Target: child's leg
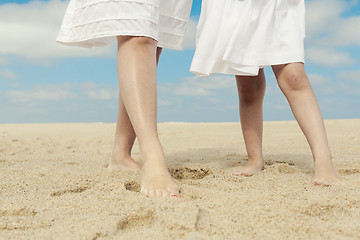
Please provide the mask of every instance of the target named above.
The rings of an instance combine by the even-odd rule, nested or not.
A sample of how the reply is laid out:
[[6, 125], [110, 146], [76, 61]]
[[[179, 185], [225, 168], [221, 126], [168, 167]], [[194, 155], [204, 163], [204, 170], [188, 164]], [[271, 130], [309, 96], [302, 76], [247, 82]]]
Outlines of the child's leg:
[[244, 167], [238, 167], [234, 169], [234, 174], [237, 175], [251, 176], [263, 169], [264, 165], [262, 150], [263, 115], [263, 108], [262, 110], [264, 96], [266, 87], [266, 83], [263, 69], [261, 69], [258, 76], [253, 77], [241, 76], [236, 76], [239, 99], [239, 107], [242, 131], [248, 156], [248, 164]]
[[273, 66], [273, 70], [277, 78], [279, 86], [286, 97], [293, 113], [309, 144], [314, 158], [315, 176], [314, 184], [325, 185], [339, 184], [341, 183], [332, 164], [331, 155], [329, 147], [324, 124], [316, 97], [313, 91], [302, 63], [292, 63], [290, 64]]
[[[123, 169], [127, 170], [140, 171], [141, 169], [138, 163], [134, 161], [131, 157], [131, 150], [133, 146], [136, 137], [135, 132], [131, 123], [127, 112], [124, 105], [120, 94], [119, 93], [118, 114], [116, 128], [112, 157], [108, 167], [108, 171], [113, 171]], [[157, 54], [156, 59], [158, 64], [160, 55], [162, 50], [161, 48], [157, 48]]]
[[118, 62], [117, 62], [120, 93], [125, 107], [139, 142], [142, 165], [142, 179], [141, 183], [142, 193], [149, 196], [164, 196], [179, 195], [179, 188], [170, 176], [161, 145], [158, 138], [157, 127], [157, 115], [156, 56], [156, 52], [157, 42], [151, 38], [141, 37], [118, 37]]

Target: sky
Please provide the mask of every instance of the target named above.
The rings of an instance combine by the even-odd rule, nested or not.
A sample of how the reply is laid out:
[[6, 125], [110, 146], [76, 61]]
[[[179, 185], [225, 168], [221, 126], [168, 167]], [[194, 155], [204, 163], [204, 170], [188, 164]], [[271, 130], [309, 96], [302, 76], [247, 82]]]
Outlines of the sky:
[[[116, 122], [118, 91], [116, 69], [116, 44], [106, 47], [87, 49], [63, 46], [55, 42], [68, 1], [54, 0], [0, 0], [0, 123], [90, 122]], [[305, 66], [325, 119], [360, 118], [360, 0], [306, 0], [306, 33], [305, 48], [306, 62]], [[205, 78], [195, 77], [189, 70], [195, 47], [196, 28], [201, 8], [201, 0], [194, 1], [183, 51], [164, 50], [160, 60], [158, 72], [158, 122], [233, 122], [239, 121], [237, 92], [234, 77], [227, 75], [215, 75]], [[268, 67], [266, 71], [267, 87], [264, 103], [264, 121], [295, 120], [286, 100], [280, 90], [273, 74]]]

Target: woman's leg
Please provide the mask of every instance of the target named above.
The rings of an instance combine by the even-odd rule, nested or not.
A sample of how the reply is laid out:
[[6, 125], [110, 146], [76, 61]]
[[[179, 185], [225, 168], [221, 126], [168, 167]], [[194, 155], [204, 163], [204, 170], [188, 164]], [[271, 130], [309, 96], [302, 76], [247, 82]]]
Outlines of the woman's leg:
[[131, 123], [139, 142], [140, 152], [142, 163], [141, 174], [142, 172], [141, 192], [148, 196], [179, 196], [179, 188], [170, 176], [161, 145], [159, 141], [157, 130], [157, 91], [156, 80], [157, 76], [156, 65], [156, 53], [157, 42], [151, 38], [143, 37], [123, 37], [118, 37], [118, 62], [117, 62], [120, 93]]
[[266, 87], [266, 83], [263, 69], [261, 69], [258, 76], [251, 77], [245, 76], [236, 76], [239, 99], [239, 108], [242, 131], [248, 156], [248, 164], [244, 167], [238, 167], [233, 170], [235, 175], [251, 176], [263, 169], [264, 165], [262, 150], [263, 115], [263, 101]]
[[293, 113], [309, 144], [314, 158], [315, 176], [314, 184], [323, 185], [342, 184], [338, 178], [331, 159], [331, 153], [329, 147], [325, 128], [323, 120], [317, 100], [305, 71], [303, 63], [291, 63], [289, 64], [273, 66], [273, 70], [276, 76], [280, 88], [286, 97]]
[[136, 136], [133, 127], [131, 123], [124, 105], [120, 93], [119, 95], [118, 112], [114, 143], [112, 154], [112, 158], [109, 164], [108, 169], [109, 171], [124, 170], [140, 171], [141, 169], [140, 165], [135, 161], [131, 158], [131, 152]]
[[[112, 154], [112, 158], [109, 164], [108, 169], [110, 171], [123, 170], [127, 170], [140, 171], [141, 169], [138, 163], [134, 161], [131, 157], [131, 152], [136, 136], [135, 132], [131, 123], [127, 112], [123, 103], [121, 95], [119, 94], [118, 112], [114, 143]], [[156, 59], [158, 63], [162, 48], [157, 48], [157, 52]]]

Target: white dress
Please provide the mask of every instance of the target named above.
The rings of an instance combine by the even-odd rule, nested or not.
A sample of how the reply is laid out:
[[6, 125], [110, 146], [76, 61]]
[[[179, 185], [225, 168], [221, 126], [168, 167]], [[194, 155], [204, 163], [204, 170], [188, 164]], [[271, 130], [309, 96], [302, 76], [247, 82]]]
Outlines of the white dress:
[[180, 50], [183, 46], [184, 38], [192, 4], [192, 0], [71, 0], [66, 11], [57, 39], [57, 41], [63, 44], [84, 47], [103, 46], [115, 41], [117, 36], [144, 36], [152, 38], [158, 41], [158, 47], [176, 49]]
[[201, 14], [199, 21], [197, 32], [197, 42], [196, 49], [190, 71], [198, 75], [209, 75], [215, 73], [220, 73], [236, 75], [246, 75], [253, 76], [258, 74], [260, 68], [267, 66], [295, 62], [304, 62], [305, 13], [305, 5], [304, 0], [203, 0]]

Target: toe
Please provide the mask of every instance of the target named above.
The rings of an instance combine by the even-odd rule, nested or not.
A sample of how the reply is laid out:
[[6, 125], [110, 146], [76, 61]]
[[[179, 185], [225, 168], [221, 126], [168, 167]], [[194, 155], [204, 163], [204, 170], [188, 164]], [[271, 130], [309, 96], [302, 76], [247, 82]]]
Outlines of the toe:
[[320, 179], [314, 179], [313, 182], [314, 185], [321, 185], [321, 183]]
[[176, 189], [168, 189], [169, 194], [170, 192], [170, 197], [179, 197], [180, 193], [179, 194], [179, 189], [178, 188]]
[[241, 171], [237, 170], [234, 170], [233, 173], [233, 175], [239, 176], [242, 175]]
[[162, 197], [162, 190], [160, 189], [156, 189], [155, 192], [155, 196], [158, 197]]
[[165, 189], [163, 189], [162, 192], [162, 197], [169, 197], [170, 195], [170, 193]]
[[319, 186], [323, 186], [327, 187], [332, 185], [327, 181], [325, 180], [327, 179], [314, 179], [313, 184]]
[[149, 189], [149, 195], [147, 196], [151, 197], [155, 197], [156, 195], [155, 190], [151, 189]]
[[250, 177], [254, 175], [256, 173], [252, 172], [243, 172], [242, 174], [243, 176]]
[[141, 189], [141, 191], [140, 192], [147, 197], [149, 197], [149, 190], [147, 189]]

